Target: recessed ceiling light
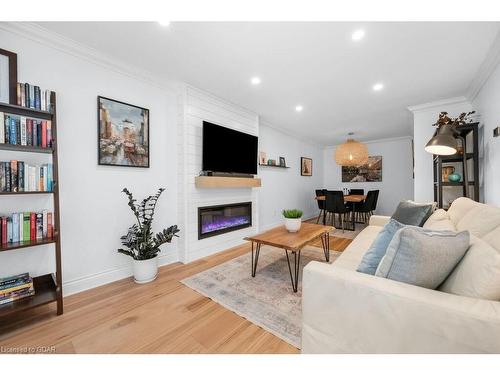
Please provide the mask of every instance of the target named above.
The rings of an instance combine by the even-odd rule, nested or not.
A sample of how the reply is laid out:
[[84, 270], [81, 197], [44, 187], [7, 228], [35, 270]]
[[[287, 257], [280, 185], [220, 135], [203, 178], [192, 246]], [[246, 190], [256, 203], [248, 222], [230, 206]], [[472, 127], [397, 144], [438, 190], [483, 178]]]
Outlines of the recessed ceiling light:
[[252, 77], [251, 80], [251, 84], [254, 85], [259, 85], [261, 83], [261, 79], [258, 77]]
[[162, 26], [166, 27], [170, 25], [170, 21], [158, 21], [158, 23]]
[[295, 109], [297, 112], [301, 112], [303, 110], [303, 106], [301, 105], [297, 105], [295, 108]]
[[383, 89], [384, 87], [385, 86], [381, 83], [377, 83], [373, 86], [373, 90], [375, 91], [379, 91]]
[[365, 31], [363, 29], [359, 29], [359, 30], [354, 31], [352, 35], [352, 39], [353, 41], [357, 41], [362, 40], [365, 35]]

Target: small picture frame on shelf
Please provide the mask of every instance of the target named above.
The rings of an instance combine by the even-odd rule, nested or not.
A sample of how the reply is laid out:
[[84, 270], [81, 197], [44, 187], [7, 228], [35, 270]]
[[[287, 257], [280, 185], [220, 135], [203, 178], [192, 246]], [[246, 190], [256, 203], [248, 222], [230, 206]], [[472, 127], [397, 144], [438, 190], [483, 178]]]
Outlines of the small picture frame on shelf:
[[279, 166], [282, 167], [286, 167], [286, 162], [284, 157], [279, 157]]
[[266, 152], [261, 151], [259, 154], [259, 164], [267, 164], [267, 156]]

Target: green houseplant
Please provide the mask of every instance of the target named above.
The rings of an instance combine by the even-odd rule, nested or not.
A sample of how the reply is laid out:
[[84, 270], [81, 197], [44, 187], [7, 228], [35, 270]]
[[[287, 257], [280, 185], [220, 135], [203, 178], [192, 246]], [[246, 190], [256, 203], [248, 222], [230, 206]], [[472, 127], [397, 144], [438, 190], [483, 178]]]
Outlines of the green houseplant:
[[283, 209], [282, 213], [285, 219], [285, 225], [286, 229], [290, 232], [297, 232], [300, 230], [301, 224], [301, 218], [303, 214], [302, 210], [296, 209]]
[[121, 191], [126, 194], [128, 198], [128, 205], [136, 218], [136, 222], [129, 228], [127, 233], [121, 237], [121, 242], [124, 248], [119, 248], [118, 252], [129, 256], [133, 258], [134, 279], [138, 283], [144, 283], [152, 281], [157, 277], [158, 269], [158, 260], [157, 256], [160, 251], [160, 246], [166, 243], [170, 243], [174, 237], [178, 237], [177, 233], [180, 231], [176, 225], [171, 226], [155, 234], [152, 232], [152, 226], [156, 205], [162, 193], [166, 189], [160, 188], [156, 194], [146, 197], [139, 204], [132, 194], [126, 187]]

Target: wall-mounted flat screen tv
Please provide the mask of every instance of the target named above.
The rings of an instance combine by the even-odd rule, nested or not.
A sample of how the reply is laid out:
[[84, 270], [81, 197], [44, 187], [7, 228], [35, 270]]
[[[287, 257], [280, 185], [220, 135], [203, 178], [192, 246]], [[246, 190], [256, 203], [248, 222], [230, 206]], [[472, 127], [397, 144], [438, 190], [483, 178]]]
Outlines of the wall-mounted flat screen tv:
[[257, 174], [257, 165], [258, 137], [208, 122], [203, 121], [203, 134], [202, 167], [203, 171], [246, 174]]

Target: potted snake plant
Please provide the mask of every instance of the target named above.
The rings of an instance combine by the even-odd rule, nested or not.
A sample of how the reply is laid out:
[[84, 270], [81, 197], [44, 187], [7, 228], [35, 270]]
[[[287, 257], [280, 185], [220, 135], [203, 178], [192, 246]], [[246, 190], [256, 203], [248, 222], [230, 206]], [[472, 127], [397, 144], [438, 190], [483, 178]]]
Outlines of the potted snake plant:
[[153, 219], [157, 202], [165, 188], [160, 188], [156, 194], [144, 198], [140, 203], [136, 203], [132, 193], [126, 188], [121, 191], [126, 194], [128, 198], [128, 205], [134, 214], [136, 221], [121, 238], [122, 245], [126, 248], [118, 248], [118, 252], [132, 257], [133, 261], [133, 269], [134, 279], [136, 283], [146, 283], [156, 279], [158, 272], [158, 255], [160, 252], [160, 246], [166, 243], [170, 243], [174, 237], [178, 237], [177, 233], [180, 231], [176, 225], [171, 226], [159, 232], [155, 235], [152, 230]]

